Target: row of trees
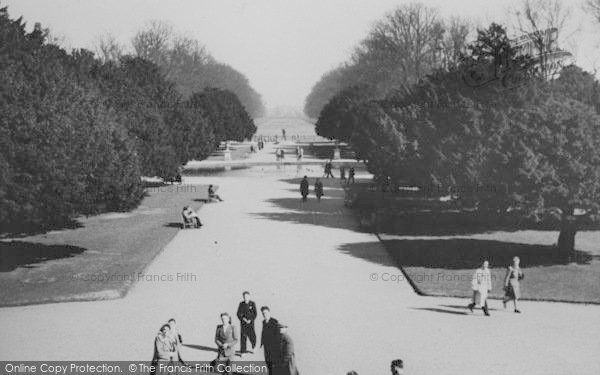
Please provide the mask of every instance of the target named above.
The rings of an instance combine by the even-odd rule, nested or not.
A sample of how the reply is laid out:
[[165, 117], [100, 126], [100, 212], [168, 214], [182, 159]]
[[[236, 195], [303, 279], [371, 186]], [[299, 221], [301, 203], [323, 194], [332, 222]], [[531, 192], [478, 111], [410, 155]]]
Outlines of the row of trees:
[[0, 16], [0, 77], [2, 84], [0, 99], [0, 218], [0, 231], [36, 229], [63, 224], [76, 214], [90, 214], [112, 210], [127, 210], [137, 205], [143, 196], [142, 176], [174, 177], [178, 172], [179, 166], [189, 160], [205, 158], [224, 139], [242, 140], [253, 135], [257, 128], [234, 93], [218, 89], [206, 89], [184, 97], [156, 64], [137, 56], [123, 56], [117, 61], [101, 61], [87, 50], [75, 50], [70, 53], [46, 41], [47, 32], [37, 24], [33, 32], [27, 33], [22, 19], [10, 20], [7, 8], [1, 8]]
[[152, 62], [161, 68], [169, 81], [174, 82], [179, 92], [187, 99], [194, 93], [209, 87], [218, 88], [233, 92], [244, 106], [247, 112], [254, 118], [263, 117], [265, 108], [260, 94], [254, 90], [245, 76], [228, 65], [216, 61], [202, 44], [192, 38], [176, 34], [170, 24], [160, 21], [152, 21], [132, 38], [130, 47], [120, 45], [115, 38], [109, 35], [99, 40], [97, 48], [97, 52], [103, 61], [110, 61], [118, 63], [127, 50], [131, 50], [133, 55]]
[[[600, 84], [592, 75], [573, 65], [565, 67], [555, 77], [542, 74], [544, 69], [530, 57], [519, 56], [517, 49], [512, 46], [503, 26], [492, 24], [488, 29], [478, 30], [477, 40], [469, 45], [454, 65], [438, 68], [408, 88], [403, 86], [380, 98], [371, 85], [349, 87], [333, 97], [321, 112], [316, 127], [319, 135], [348, 142], [376, 177], [404, 186], [441, 186], [449, 189], [456, 186], [493, 186], [497, 189], [472, 190], [465, 194], [456, 194], [470, 206], [479, 209], [490, 209], [499, 213], [513, 210], [523, 216], [535, 217], [552, 211], [563, 220], [558, 245], [564, 250], [573, 250], [577, 223], [574, 218], [575, 209], [584, 209], [590, 215], [597, 215], [600, 207]], [[483, 86], [473, 87], [468, 79], [487, 71], [490, 66], [498, 73], [511, 69], [520, 73], [519, 87], [507, 89], [502, 79], [490, 79]]]
[[312, 118], [317, 118], [321, 110], [334, 95], [345, 88], [358, 85], [370, 86], [372, 95], [382, 98], [391, 91], [408, 87], [416, 82], [426, 74], [437, 68], [443, 68], [455, 64], [461, 53], [465, 51], [471, 26], [467, 21], [457, 18], [441, 19], [437, 10], [418, 3], [411, 3], [399, 7], [394, 11], [388, 14], [374, 26], [369, 34], [355, 49], [349, 61], [327, 73], [314, 86], [305, 101], [305, 114]]
[[[428, 7], [417, 2], [400, 6], [374, 25], [367, 37], [356, 47], [349, 60], [338, 67], [324, 74], [314, 86], [306, 99], [304, 110], [306, 115], [312, 118], [317, 118], [321, 110], [334, 95], [346, 88], [359, 85], [369, 86], [374, 97], [381, 98], [396, 90], [405, 90], [436, 69], [446, 69], [456, 64], [466, 51], [468, 43], [476, 38], [475, 31], [471, 23], [463, 19], [454, 17], [446, 19], [441, 18], [437, 9]], [[566, 7], [561, 0], [521, 0], [518, 6], [507, 9], [507, 20], [513, 35], [538, 34], [539, 38], [534, 41], [538, 49], [544, 48], [543, 31], [550, 28], [556, 28], [560, 30], [558, 43], [575, 50], [577, 28], [572, 26], [573, 22], [568, 22], [572, 16], [570, 8]], [[587, 0], [589, 12], [600, 20], [600, 0]]]

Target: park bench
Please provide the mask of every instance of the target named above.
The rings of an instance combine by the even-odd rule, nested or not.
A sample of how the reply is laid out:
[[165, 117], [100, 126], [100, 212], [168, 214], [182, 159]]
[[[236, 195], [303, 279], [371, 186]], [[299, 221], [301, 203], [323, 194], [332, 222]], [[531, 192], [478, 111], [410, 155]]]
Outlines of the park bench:
[[182, 229], [192, 228], [196, 228], [197, 227], [194, 221], [195, 220], [190, 220], [186, 219], [182, 214]]

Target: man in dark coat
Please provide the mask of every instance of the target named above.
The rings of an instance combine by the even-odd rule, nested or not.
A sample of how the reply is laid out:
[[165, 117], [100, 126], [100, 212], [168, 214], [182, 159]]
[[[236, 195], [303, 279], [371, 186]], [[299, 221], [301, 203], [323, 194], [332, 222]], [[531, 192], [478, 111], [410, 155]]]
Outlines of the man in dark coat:
[[323, 184], [318, 177], [315, 182], [314, 189], [314, 191], [318, 201], [320, 201], [321, 197], [324, 195], [323, 190]]
[[302, 196], [302, 200], [305, 201], [307, 200], [307, 197], [309, 193], [309, 183], [307, 179], [307, 176], [304, 176], [300, 184], [300, 191]]
[[282, 324], [278, 324], [280, 337], [279, 357], [275, 367], [275, 375], [300, 375], [296, 365], [294, 346], [293, 341], [287, 332], [287, 326]]
[[252, 345], [252, 349], [248, 351], [253, 353], [256, 345], [256, 336], [254, 322], [257, 316], [257, 311], [255, 303], [250, 300], [250, 293], [246, 290], [243, 294], [243, 301], [238, 305], [237, 316], [240, 321], [241, 333], [241, 354], [246, 353], [246, 342], [249, 338]]
[[279, 322], [274, 318], [272, 318], [269, 307], [265, 306], [260, 308], [264, 318], [261, 336], [261, 347], [264, 347], [264, 355], [266, 364], [268, 369], [269, 375], [273, 375], [273, 362], [275, 362], [279, 356]]

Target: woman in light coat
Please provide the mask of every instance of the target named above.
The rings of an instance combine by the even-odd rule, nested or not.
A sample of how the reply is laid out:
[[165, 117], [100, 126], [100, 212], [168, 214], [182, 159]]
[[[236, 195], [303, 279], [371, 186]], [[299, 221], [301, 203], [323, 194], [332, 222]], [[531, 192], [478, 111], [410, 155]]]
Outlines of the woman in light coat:
[[525, 277], [519, 266], [520, 262], [519, 257], [514, 257], [512, 266], [508, 267], [506, 276], [504, 280], [505, 295], [503, 299], [503, 304], [505, 309], [508, 301], [513, 300], [514, 304], [514, 313], [520, 313], [517, 307], [517, 302], [520, 297], [520, 281]]
[[177, 351], [171, 338], [170, 332], [170, 328], [169, 324], [164, 324], [161, 328], [157, 335], [155, 339], [154, 348], [154, 355], [152, 363], [155, 369], [154, 374], [164, 373], [168, 374], [170, 372], [161, 372], [159, 366], [159, 362], [169, 362], [165, 365], [173, 365], [174, 361], [177, 360]]
[[487, 301], [488, 293], [491, 292], [492, 287], [491, 274], [489, 270], [489, 263], [486, 259], [480, 268], [476, 270], [473, 276], [472, 282], [473, 298], [472, 303], [468, 305], [468, 306], [472, 313], [475, 306], [481, 306], [483, 311], [486, 316], [490, 316], [488, 308]]

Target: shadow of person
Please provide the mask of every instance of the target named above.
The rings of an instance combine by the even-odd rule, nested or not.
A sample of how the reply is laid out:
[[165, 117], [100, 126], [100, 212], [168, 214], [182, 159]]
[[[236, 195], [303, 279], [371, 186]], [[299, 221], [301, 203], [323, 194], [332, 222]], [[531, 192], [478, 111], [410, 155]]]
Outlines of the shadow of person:
[[467, 312], [451, 310], [444, 309], [438, 308], [427, 307], [423, 307], [417, 308], [414, 307], [410, 309], [417, 310], [419, 310], [435, 312], [442, 313], [457, 315], [468, 315], [468, 313]]
[[217, 353], [218, 352], [217, 348], [205, 346], [204, 345], [188, 344], [183, 344], [183, 346], [193, 349], [199, 350], [202, 351], [213, 352]]

